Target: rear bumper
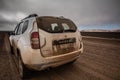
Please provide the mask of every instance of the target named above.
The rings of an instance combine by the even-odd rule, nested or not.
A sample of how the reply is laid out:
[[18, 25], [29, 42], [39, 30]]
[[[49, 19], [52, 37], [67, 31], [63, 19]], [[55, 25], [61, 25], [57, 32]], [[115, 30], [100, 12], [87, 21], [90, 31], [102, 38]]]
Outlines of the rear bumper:
[[45, 58], [39, 61], [39, 63], [35, 64], [24, 64], [30, 69], [37, 70], [41, 70], [51, 67], [56, 67], [64, 64], [72, 61], [78, 58], [79, 56], [83, 51], [83, 45], [82, 48], [76, 51], [65, 54], [54, 56]]

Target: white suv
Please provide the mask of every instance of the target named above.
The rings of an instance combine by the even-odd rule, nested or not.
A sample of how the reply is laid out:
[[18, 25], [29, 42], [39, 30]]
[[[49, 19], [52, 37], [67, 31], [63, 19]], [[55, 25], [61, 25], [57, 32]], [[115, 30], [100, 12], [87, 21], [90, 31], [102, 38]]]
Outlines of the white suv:
[[23, 77], [27, 74], [27, 69], [40, 70], [42, 70], [51, 67], [55, 67], [66, 63], [75, 61], [83, 51], [83, 44], [81, 35], [75, 24], [69, 19], [67, 19], [63, 17], [59, 17], [45, 16], [39, 17], [35, 14], [32, 14], [22, 20], [21, 21], [16, 27], [15, 31], [10, 35], [10, 41], [12, 50], [17, 60], [18, 68], [19, 68], [18, 70], [22, 78]]

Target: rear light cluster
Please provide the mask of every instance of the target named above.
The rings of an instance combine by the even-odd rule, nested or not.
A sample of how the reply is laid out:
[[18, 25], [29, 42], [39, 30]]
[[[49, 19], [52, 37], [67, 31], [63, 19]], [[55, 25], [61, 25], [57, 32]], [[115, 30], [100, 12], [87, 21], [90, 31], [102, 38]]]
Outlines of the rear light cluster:
[[40, 48], [39, 39], [39, 33], [37, 32], [32, 32], [31, 35], [31, 45], [33, 49], [39, 49]]

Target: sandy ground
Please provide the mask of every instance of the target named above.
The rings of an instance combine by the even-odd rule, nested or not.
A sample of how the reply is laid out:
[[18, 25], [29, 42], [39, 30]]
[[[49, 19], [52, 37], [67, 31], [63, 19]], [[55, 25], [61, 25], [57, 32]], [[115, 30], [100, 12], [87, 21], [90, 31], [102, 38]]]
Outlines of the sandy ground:
[[[30, 76], [29, 76], [24, 80], [120, 80], [120, 46], [120, 41], [107, 40], [93, 39], [89, 39], [85, 38], [83, 39], [84, 43], [84, 52], [76, 62], [72, 64], [67, 64], [53, 69], [41, 71], [37, 72], [38, 71], [32, 71]], [[3, 50], [3, 52], [1, 48], [0, 49], [0, 80], [21, 80], [18, 74], [13, 60], [12, 59], [12, 58], [8, 52]], [[2, 45], [3, 42], [0, 42], [0, 47], [4, 47], [6, 46]], [[2, 39], [0, 40], [1, 41], [2, 41]]]
[[0, 35], [0, 80], [21, 80], [19, 77], [17, 70], [12, 60], [12, 58], [10, 54], [10, 49], [9, 45], [8, 36], [4, 34], [5, 35], [1, 34]]

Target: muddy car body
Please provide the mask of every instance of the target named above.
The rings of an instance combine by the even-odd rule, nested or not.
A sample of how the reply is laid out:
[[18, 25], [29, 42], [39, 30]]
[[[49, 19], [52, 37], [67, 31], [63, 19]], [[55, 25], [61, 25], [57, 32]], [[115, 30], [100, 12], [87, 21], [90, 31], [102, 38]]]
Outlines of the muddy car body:
[[11, 46], [13, 53], [16, 57], [18, 61], [19, 73], [20, 71], [21, 76], [25, 76], [23, 75], [26, 74], [26, 67], [30, 69], [38, 70], [42, 70], [50, 67], [54, 67], [70, 62], [75, 61], [83, 51], [83, 46], [82, 39], [81, 35], [79, 31], [73, 22], [69, 19], [68, 19], [61, 17], [56, 17], [46, 16], [38, 17], [38, 16], [34, 14], [35, 15], [30, 15], [22, 20], [21, 21], [16, 27], [15, 31], [11, 34], [10, 38]]

